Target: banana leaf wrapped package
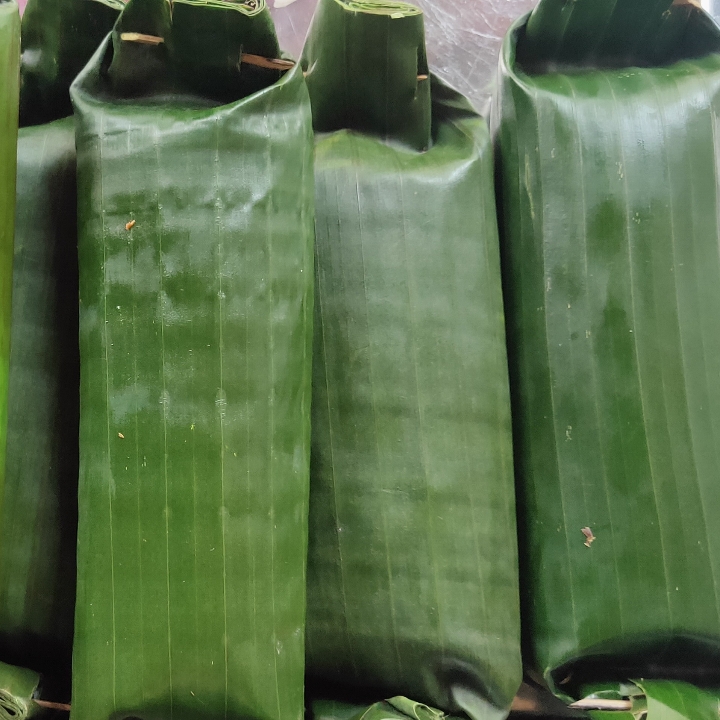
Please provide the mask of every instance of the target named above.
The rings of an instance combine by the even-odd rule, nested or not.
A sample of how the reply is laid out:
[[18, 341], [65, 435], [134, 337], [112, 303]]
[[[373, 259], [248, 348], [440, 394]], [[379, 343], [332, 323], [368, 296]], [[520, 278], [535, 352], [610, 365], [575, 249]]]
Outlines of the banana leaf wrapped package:
[[[5, 488], [5, 464], [7, 440], [7, 411], [10, 344], [11, 310], [16, 184], [20, 63], [20, 18], [17, 3], [12, 0], [0, 0], [0, 501], [3, 497]], [[27, 716], [39, 679], [38, 675], [32, 671], [0, 662], [0, 718], [22, 720]]]
[[[37, 57], [43, 57], [40, 66], [57, 68], [65, 63], [79, 70], [102, 40], [96, 32], [104, 21], [103, 35], [113, 27], [110, 6], [95, 0], [30, 0], [22, 20], [21, 108], [25, 108], [21, 126], [31, 118], [43, 118], [52, 122], [20, 128], [17, 149], [17, 194], [8, 413], [8, 441], [0, 533], [0, 659], [28, 667], [43, 674], [43, 691], [55, 700], [69, 701], [75, 589], [75, 562], [77, 511], [79, 357], [76, 343], [78, 310], [75, 154], [74, 120], [68, 115], [70, 79], [64, 72], [46, 80], [44, 94], [36, 94]], [[88, 50], [88, 42], [95, 38], [95, 46]]]
[[77, 346], [77, 251], [74, 130], [72, 118], [20, 130], [18, 146], [18, 188], [8, 409], [8, 440], [0, 538], [0, 659], [42, 672], [52, 699], [69, 701], [75, 588], [75, 554], [77, 519], [77, 455], [79, 368]]
[[498, 125], [503, 258], [521, 525], [523, 594], [531, 661], [559, 693], [577, 698], [585, 683], [638, 678], [674, 679], [720, 687], [720, 538], [717, 521], [720, 511], [720, 222], [718, 115], [720, 111], [720, 31], [697, 5], [667, 0], [541, 0], [535, 11], [511, 28], [503, 47]]
[[491, 146], [487, 126], [462, 97], [427, 74], [422, 13], [404, 3], [320, 1], [303, 56], [316, 130], [316, 286], [307, 639], [308, 674], [319, 693], [342, 697], [359, 694], [370, 703], [399, 694], [449, 713], [464, 711], [476, 720], [504, 716], [520, 683], [518, 584], [509, 398]]
[[309, 100], [301, 69], [280, 58], [271, 19], [263, 2], [130, 0], [112, 33], [70, 89], [77, 118], [81, 386], [78, 577], [73, 668], [72, 720], [182, 718], [282, 720], [302, 717], [313, 293], [313, 144]]
[[4, 472], [6, 441], [8, 377], [10, 342], [13, 243], [14, 233], [16, 178], [16, 155], [18, 124], [20, 46], [20, 21], [17, 3], [13, 0], [0, 0], [0, 491], [4, 482]]

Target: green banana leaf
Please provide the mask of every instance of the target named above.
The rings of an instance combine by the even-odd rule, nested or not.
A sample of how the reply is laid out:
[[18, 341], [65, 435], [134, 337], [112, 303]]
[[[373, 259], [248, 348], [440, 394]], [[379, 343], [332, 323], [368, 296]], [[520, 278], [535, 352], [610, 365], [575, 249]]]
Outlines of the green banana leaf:
[[[78, 309], [75, 153], [74, 118], [67, 117], [42, 125], [20, 128], [17, 150], [17, 195], [8, 414], [8, 441], [0, 536], [0, 656], [5, 661], [27, 666], [43, 674], [43, 692], [55, 701], [69, 701], [75, 590], [75, 562], [77, 511], [79, 356], [76, 342]], [[91, 0], [67, 0], [60, 2], [30, 0], [21, 24], [25, 59], [34, 52], [50, 56], [45, 65], [82, 67], [102, 39], [88, 50], [88, 43], [101, 30], [105, 35], [112, 28], [112, 15], [105, 4]], [[69, 105], [69, 79], [65, 70], [43, 80], [43, 94], [28, 79], [28, 67], [21, 65], [20, 106], [35, 117], [60, 118]]]
[[[256, 2], [130, 0], [113, 32], [71, 87], [77, 124], [81, 383], [78, 578], [73, 667], [72, 720], [203, 718], [278, 720], [302, 716], [313, 293], [313, 199], [312, 126], [306, 86], [299, 65], [287, 73], [247, 64], [241, 53], [260, 55], [264, 47], [253, 45], [255, 23], [268, 25], [267, 9]], [[212, 70], [221, 54], [226, 60], [227, 87], [213, 87], [218, 96], [237, 95], [227, 105], [196, 91], [195, 79]], [[183, 69], [189, 60], [175, 42], [196, 27], [204, 27], [208, 56], [198, 46], [192, 76], [184, 83]], [[163, 42], [129, 40], [160, 31]], [[248, 94], [261, 76], [268, 82], [261, 91]]]
[[12, 272], [16, 182], [16, 155], [18, 124], [20, 43], [20, 21], [17, 3], [13, 0], [0, 0], [0, 498], [4, 487], [7, 416], [7, 407], [10, 337]]
[[644, 694], [647, 702], [647, 720], [716, 720], [720, 714], [720, 701], [717, 694], [706, 692], [686, 683], [678, 682], [644, 680], [635, 682]]
[[697, 6], [662, 0], [541, 0], [535, 12], [512, 27], [502, 49], [498, 128], [503, 260], [522, 544], [521, 567], [529, 659], [563, 695], [577, 697], [578, 687], [585, 682], [648, 677], [720, 684], [720, 536], [715, 530], [720, 507], [720, 275], [717, 117], [720, 112], [720, 32]]
[[632, 706], [630, 710], [620, 712], [591, 710], [587, 713], [594, 720], [717, 720], [720, 710], [720, 700], [715, 692], [703, 690], [683, 682], [662, 680], [635, 680], [630, 687], [620, 686], [591, 693], [587, 699], [610, 697], [621, 697], [629, 699]]
[[108, 33], [124, 4], [122, 0], [29, 0], [22, 19], [22, 46], [20, 113], [20, 121], [23, 126], [48, 122], [70, 115], [72, 111], [68, 90], [71, 83]]
[[[505, 715], [520, 682], [518, 584], [509, 402], [491, 147], [487, 126], [464, 99], [428, 74], [416, 59], [425, 57], [423, 17], [412, 5], [320, 1], [303, 58], [316, 128], [316, 290], [307, 637], [308, 675], [323, 689], [351, 684], [373, 700], [399, 693], [448, 712], [464, 711], [477, 720]], [[339, 37], [348, 52], [338, 52]], [[341, 97], [346, 110], [336, 112]]]

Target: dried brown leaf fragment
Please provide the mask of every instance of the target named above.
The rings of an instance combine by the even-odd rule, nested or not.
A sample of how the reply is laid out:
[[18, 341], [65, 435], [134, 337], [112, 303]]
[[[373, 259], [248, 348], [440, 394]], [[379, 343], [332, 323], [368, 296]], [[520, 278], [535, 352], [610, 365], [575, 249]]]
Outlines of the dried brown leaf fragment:
[[581, 529], [581, 530], [586, 539], [584, 545], [589, 548], [596, 539], [590, 527], [585, 527]]

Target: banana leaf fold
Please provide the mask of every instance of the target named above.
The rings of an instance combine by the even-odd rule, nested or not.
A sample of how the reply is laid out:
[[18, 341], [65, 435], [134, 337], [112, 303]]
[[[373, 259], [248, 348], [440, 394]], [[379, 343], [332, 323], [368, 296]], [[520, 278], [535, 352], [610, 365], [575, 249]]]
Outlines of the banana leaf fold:
[[446, 712], [465, 712], [476, 720], [504, 716], [520, 683], [518, 588], [509, 398], [493, 180], [493, 154], [487, 127], [466, 100], [428, 74], [421, 12], [409, 4], [320, 0], [303, 56], [316, 131], [316, 287], [307, 635], [307, 676], [322, 690], [342, 695], [346, 685], [372, 703], [397, 694]]
[[[72, 720], [203, 718], [278, 720], [302, 716], [313, 293], [313, 195], [312, 126], [307, 92], [300, 66], [284, 73], [274, 61], [278, 51], [267, 9], [262, 2], [130, 0], [111, 35], [71, 87], [77, 123], [81, 383], [78, 578], [73, 671]], [[205, 92], [202, 77], [213, 77]]]
[[0, 720], [24, 720], [36, 716], [40, 713], [40, 707], [34, 702], [40, 680], [39, 675], [31, 670], [10, 665], [0, 662]]
[[503, 262], [514, 421], [527, 658], [562, 696], [577, 697], [584, 683], [637, 678], [681, 680], [718, 687], [720, 647], [720, 483], [720, 218], [718, 120], [720, 109], [720, 31], [697, 5], [667, 0], [541, 0], [535, 11], [512, 27], [502, 49], [497, 115]]
[[449, 717], [440, 710], [411, 700], [402, 696], [397, 696], [383, 701], [377, 702], [368, 707], [360, 706], [345, 702], [329, 700], [313, 700], [310, 706], [310, 717], [314, 720], [445, 720]]

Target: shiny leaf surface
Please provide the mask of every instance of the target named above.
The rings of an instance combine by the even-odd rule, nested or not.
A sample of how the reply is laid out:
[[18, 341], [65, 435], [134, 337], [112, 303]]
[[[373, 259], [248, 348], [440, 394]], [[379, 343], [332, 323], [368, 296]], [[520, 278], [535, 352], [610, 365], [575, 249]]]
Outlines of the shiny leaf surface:
[[[344, 93], [359, 92], [373, 107], [335, 119], [347, 126], [316, 135], [316, 308], [313, 377], [313, 447], [308, 584], [308, 672], [318, 683], [351, 684], [373, 700], [400, 693], [448, 712], [463, 709], [476, 719], [503, 715], [520, 684], [520, 673], [515, 524], [509, 408], [491, 148], [487, 127], [464, 99], [435, 80], [427, 95], [417, 86], [417, 58], [424, 39], [415, 15], [393, 3], [383, 19], [385, 37], [403, 36], [396, 49], [412, 56], [388, 61], [406, 74], [373, 89], [349, 74]], [[348, 65], [322, 62], [326, 40], [335, 54], [337, 8], [353, 16], [341, 22], [351, 57], [362, 57], [367, 39], [364, 23], [376, 28], [377, 16], [352, 5], [329, 0], [318, 15], [305, 56], [315, 120], [334, 99], [324, 94], [341, 82]], [[432, 104], [389, 132], [384, 107], [408, 101], [407, 88], [418, 92], [417, 101]], [[431, 145], [425, 154], [413, 149], [425, 116], [433, 119], [420, 146]], [[357, 75], [363, 68], [357, 63], [349, 67]]]
[[[575, 696], [582, 681], [643, 676], [716, 681], [720, 630], [720, 538], [714, 528], [720, 505], [720, 384], [720, 278], [717, 120], [720, 102], [720, 35], [698, 7], [650, 1], [599, 2], [543, 0], [530, 20], [518, 23], [507, 38], [502, 53], [499, 128], [504, 267], [523, 543], [522, 572], [528, 636], [534, 662], [564, 694]], [[681, 32], [661, 52], [645, 46], [643, 33], [613, 35], [612, 28], [634, 15], [676, 34], [676, 11], [684, 13], [686, 28], [704, 26], [716, 52], [698, 56]], [[536, 44], [522, 45], [530, 34], [537, 45], [556, 43], [552, 58], [529, 56]], [[564, 62], [573, 63], [565, 72], [552, 70]], [[626, 58], [630, 66], [617, 68], [618, 58]], [[663, 65], [641, 68], [651, 59]]]
[[[260, 91], [219, 106], [211, 97], [197, 95], [174, 59], [172, 36], [143, 56], [119, 32], [147, 32], [143, 23], [163, 30], [165, 3], [133, 0], [122, 15], [111, 44], [105, 44], [72, 87], [77, 119], [79, 225], [81, 395], [78, 578], [72, 720], [182, 718], [283, 720], [302, 716], [312, 307], [313, 178], [311, 117], [300, 67]], [[215, 44], [225, 44], [227, 62], [237, 64], [244, 35], [223, 33], [230, 12], [244, 13], [241, 4], [192, 4], [207, 28], [216, 22]], [[137, 99], [128, 99], [105, 70], [117, 59], [123, 82], [138, 73], [132, 87]], [[159, 96], [154, 90], [145, 59], [170, 78], [172, 93]], [[180, 26], [180, 0], [175, 0], [175, 19], [169, 33], [190, 31]], [[195, 71], [202, 72], [204, 56], [197, 56]]]

